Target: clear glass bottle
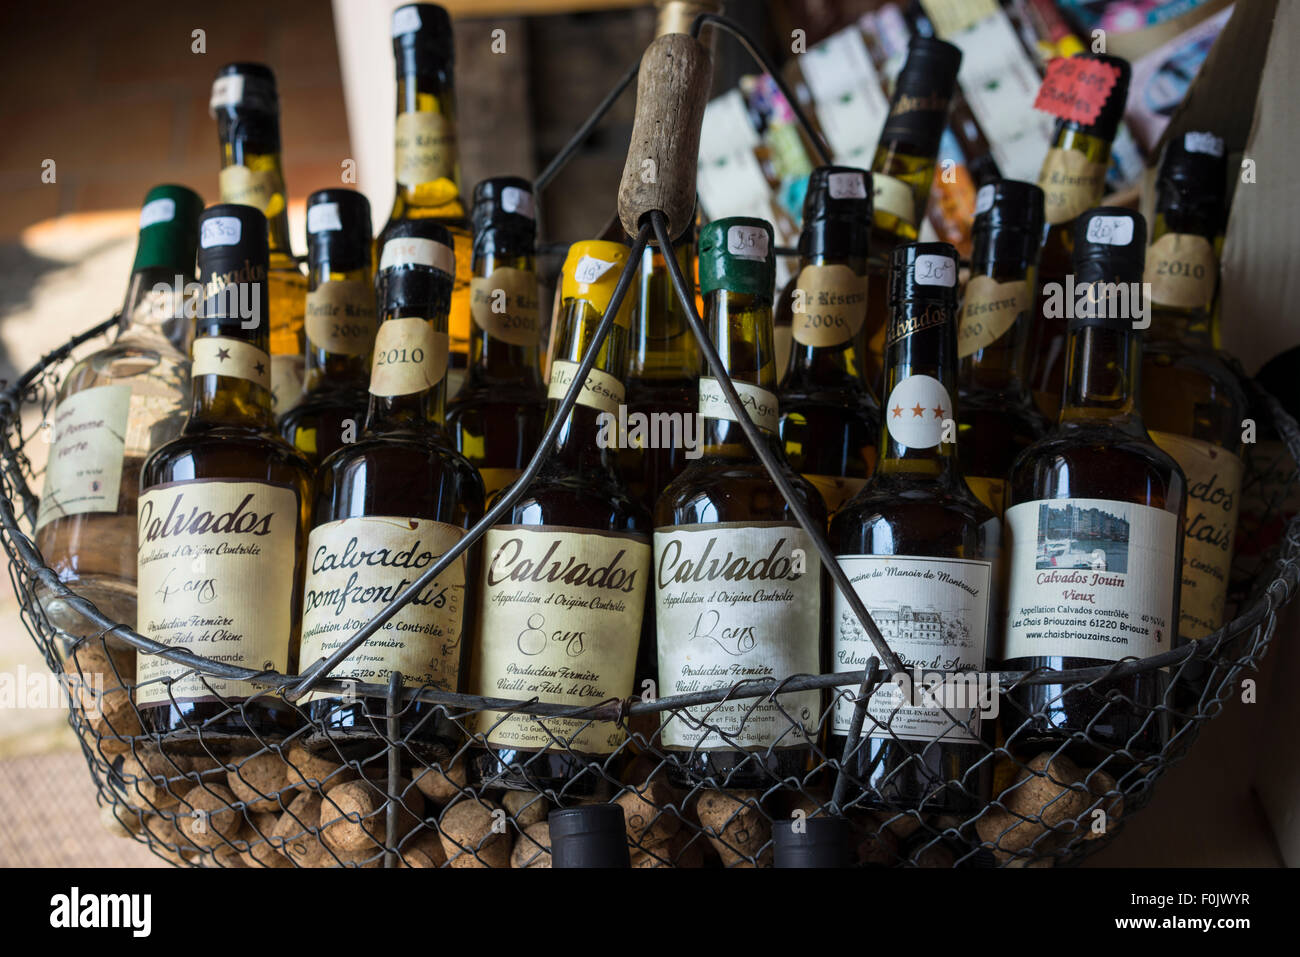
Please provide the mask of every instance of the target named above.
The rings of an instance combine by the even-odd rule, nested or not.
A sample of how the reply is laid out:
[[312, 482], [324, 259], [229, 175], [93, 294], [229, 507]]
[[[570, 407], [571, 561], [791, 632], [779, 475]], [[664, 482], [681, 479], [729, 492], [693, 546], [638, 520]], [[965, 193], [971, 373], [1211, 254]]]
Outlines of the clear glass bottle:
[[[199, 218], [199, 270], [204, 299], [198, 311], [193, 351], [191, 412], [180, 435], [153, 451], [141, 470], [138, 509], [138, 630], [156, 640], [230, 665], [293, 674], [297, 666], [303, 564], [309, 517], [310, 466], [302, 455], [275, 432], [271, 404], [271, 367], [268, 351], [268, 253], [265, 217], [255, 208], [230, 203], [209, 207]], [[250, 683], [200, 675], [189, 667], [141, 652], [137, 654], [136, 702], [147, 732], [169, 734], [198, 748], [237, 746], [252, 736], [264, 739], [291, 733], [301, 722], [295, 709]]]
[[461, 197], [453, 74], [454, 48], [451, 20], [446, 10], [434, 4], [416, 3], [396, 7], [392, 15], [392, 41], [396, 64], [397, 94], [395, 137], [395, 197], [389, 220], [379, 238], [381, 249], [395, 223], [426, 218], [443, 225], [451, 233], [457, 269], [449, 318], [452, 375], [457, 378], [466, 365], [470, 325], [471, 236]]
[[[821, 672], [823, 571], [817, 552], [740, 429], [716, 379], [706, 375], [699, 380], [698, 402], [704, 453], [662, 492], [655, 510], [655, 586], [659, 695], [664, 696], [727, 687], [746, 679], [783, 678]], [[705, 325], [743, 402], [774, 455], [785, 462], [778, 435], [779, 414], [772, 314], [774, 271], [773, 228], [764, 220], [738, 217], [716, 220], [702, 229], [699, 246], [700, 288], [706, 300]], [[727, 737], [677, 714], [666, 715], [660, 734], [661, 747], [675, 753], [670, 773], [678, 782], [711, 780], [710, 786], [728, 788], [764, 787], [807, 770], [820, 709], [818, 692], [785, 693], [769, 704], [747, 698], [689, 709], [694, 719], [719, 728]], [[791, 471], [787, 475], [814, 521], [826, 523], [826, 508], [814, 485]]]
[[[187, 285], [193, 283], [201, 198], [184, 186], [162, 185], [149, 190], [142, 208], [136, 254], [119, 321], [119, 334], [111, 345], [77, 362], [61, 385], [50, 423], [49, 457], [36, 522], [36, 543], [45, 561], [63, 582], [113, 620], [134, 627], [136, 622], [136, 505], [141, 467], [149, 452], [180, 432], [189, 398], [189, 357], [174, 346], [175, 327], [186, 324]], [[70, 639], [98, 630], [55, 594], [41, 594], [42, 606], [51, 623]]]
[[1061, 404], [1066, 363], [1067, 323], [1063, 316], [1048, 314], [1047, 298], [1052, 285], [1063, 284], [1071, 268], [1074, 226], [1079, 216], [1102, 201], [1112, 144], [1123, 118], [1131, 72], [1128, 60], [1106, 54], [1078, 53], [1074, 57], [1110, 66], [1116, 80], [1092, 123], [1057, 119], [1052, 142], [1037, 180], [1045, 195], [1045, 234], [1039, 261], [1039, 284], [1038, 301], [1026, 351], [1029, 358], [1028, 384], [1038, 409], [1050, 420], [1055, 420]]
[[[382, 252], [379, 285], [383, 318], [376, 335], [368, 412], [361, 440], [334, 451], [317, 469], [303, 608], [302, 659], [307, 665], [328, 656], [410, 584], [482, 517], [484, 496], [480, 477], [430, 417], [430, 407], [445, 381], [447, 362], [446, 323], [454, 265], [450, 234], [443, 226], [425, 220], [395, 226]], [[405, 686], [457, 691], [464, 687], [474, 566], [471, 549], [333, 671], [332, 677], [385, 685], [394, 670], [401, 672]], [[385, 736], [385, 700], [318, 692], [310, 696], [309, 716], [330, 731], [333, 743], [347, 740], [365, 752]], [[423, 749], [430, 757], [444, 757], [460, 743], [456, 730], [435, 706], [417, 701], [403, 708], [400, 729], [408, 748]]]
[[[885, 683], [871, 698], [860, 744], [848, 768], [869, 791], [867, 801], [898, 809], [969, 811], [987, 799], [991, 767], [984, 738], [991, 738], [992, 723], [982, 723], [977, 703], [956, 699], [957, 675], [984, 672], [991, 645], [1001, 523], [965, 482], [958, 452], [955, 398], [957, 382], [956, 290], [958, 261], [956, 249], [947, 243], [913, 243], [893, 250], [891, 268], [893, 317], [887, 337], [887, 395], [879, 434], [880, 461], [863, 491], [832, 517], [829, 540], [838, 560], [888, 643], [904, 665], [925, 678], [940, 674], [955, 693], [936, 692], [928, 701], [914, 682], [910, 702], [896, 683]], [[837, 671], [862, 670], [876, 651], [838, 590], [834, 591], [830, 666]], [[828, 744], [829, 754], [842, 755], [855, 704], [842, 694], [836, 698]]]
[[[611, 434], [624, 393], [623, 383], [632, 303], [627, 297], [541, 473], [513, 505], [508, 517], [488, 531], [483, 544], [483, 569], [471, 686], [474, 694], [582, 707], [631, 696], [650, 576], [649, 515], [625, 492], [614, 470]], [[547, 719], [544, 727], [528, 716], [489, 712], [478, 716], [477, 728], [489, 745], [472, 760], [472, 772], [485, 786], [554, 789], [572, 797], [592, 793], [603, 779], [587, 762], [607, 760], [625, 741], [625, 733], [614, 724], [578, 719]], [[562, 303], [548, 394], [548, 424], [552, 420], [605, 311], [629, 253], [625, 244], [586, 240], [571, 246], [561, 276]]]
[[[1176, 461], [1150, 441], [1140, 409], [1141, 342], [1140, 303], [1146, 232], [1142, 217], [1130, 210], [1103, 206], [1083, 213], [1075, 222], [1073, 241], [1076, 301], [1064, 305], [1069, 313], [1066, 390], [1056, 429], [1021, 454], [1010, 473], [1005, 528], [1010, 563], [1003, 661], [1004, 670], [1065, 669], [1104, 666], [1127, 657], [1144, 658], [1176, 647], [1186, 480]], [[1167, 738], [1170, 713], [1153, 710], [1163, 701], [1169, 678], [1164, 670], [1149, 670], [1130, 677], [1098, 680], [1083, 689], [1064, 684], [1023, 685], [1004, 696], [1001, 717], [1009, 749], [1023, 754], [1063, 745], [1085, 763], [1121, 748], [1134, 757], [1160, 749]]]
[[785, 314], [792, 332], [791, 358], [780, 385], [780, 435], [788, 462], [820, 490], [830, 515], [863, 487], [875, 464], [880, 408], [866, 380], [866, 316], [869, 281], [867, 264], [872, 223], [871, 175], [852, 167], [818, 167], [810, 175], [799, 242], [799, 270], [778, 303], [777, 315]]
[[540, 322], [534, 248], [534, 209], [531, 183], [517, 177], [497, 177], [476, 185], [472, 210], [474, 229], [471, 300], [470, 354], [466, 380], [448, 403], [447, 430], [460, 452], [478, 469], [488, 495], [514, 482], [536, 449], [544, 429], [546, 400], [539, 367]]
[[314, 192], [307, 200], [309, 286], [306, 303], [306, 368], [302, 401], [279, 417], [280, 433], [316, 466], [336, 449], [357, 439], [367, 415], [369, 371], [377, 324], [375, 292], [373, 276], [374, 256], [369, 202], [355, 190], [331, 189]]
[[212, 88], [210, 107], [217, 120], [221, 155], [220, 196], [221, 203], [250, 205], [263, 213], [268, 223], [269, 257], [268, 289], [272, 383], [272, 413], [280, 415], [296, 404], [301, 395], [304, 372], [304, 323], [308, 282], [292, 251], [287, 212], [288, 196], [282, 169], [278, 94], [273, 71], [260, 63], [230, 63], [221, 68]]
[[1179, 630], [1184, 639], [1204, 638], [1222, 625], [1241, 495], [1243, 422], [1249, 403], [1236, 377], [1213, 347], [1211, 330], [1225, 217], [1224, 199], [1227, 171], [1222, 140], [1208, 132], [1190, 131], [1168, 142], [1157, 182], [1156, 215], [1144, 275], [1152, 290], [1151, 327], [1145, 334], [1142, 377], [1144, 417], [1153, 441], [1177, 461], [1188, 479], [1188, 512], [1184, 539]]
[[1025, 345], [1036, 306], [1037, 264], [1043, 225], [1043, 193], [1036, 185], [1011, 180], [1002, 180], [983, 186], [977, 195], [971, 274], [964, 291], [958, 336], [960, 453], [966, 482], [999, 517], [1005, 508], [1005, 479], [1018, 454], [1046, 433], [1050, 425], [1034, 405], [1025, 384]]

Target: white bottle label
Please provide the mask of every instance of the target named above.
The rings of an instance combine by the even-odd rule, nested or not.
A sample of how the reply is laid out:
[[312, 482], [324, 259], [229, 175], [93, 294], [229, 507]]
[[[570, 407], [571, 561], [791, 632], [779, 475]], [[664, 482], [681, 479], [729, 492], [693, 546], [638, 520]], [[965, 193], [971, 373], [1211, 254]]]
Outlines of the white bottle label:
[[728, 228], [727, 239], [727, 252], [731, 255], [741, 258], [762, 261], [768, 257], [769, 249], [768, 233], [763, 228], [740, 225], [734, 225]]
[[[465, 534], [462, 529], [445, 523], [405, 517], [365, 516], [324, 523], [311, 531], [308, 542], [306, 583], [304, 588], [301, 662], [308, 665], [333, 653], [372, 617], [389, 604]], [[455, 692], [459, 680], [465, 610], [465, 560], [463, 554], [339, 666], [332, 676], [383, 685], [394, 670], [401, 673], [407, 686], [428, 685]]]
[[379, 268], [381, 272], [391, 267], [410, 264], [420, 265], [435, 268], [449, 275], [455, 275], [455, 261], [453, 249], [437, 241], [418, 237], [396, 237], [387, 241], [384, 245]]
[[895, 441], [910, 448], [924, 449], [938, 446], [944, 437], [944, 423], [953, 417], [953, 405], [950, 395], [939, 380], [923, 374], [916, 374], [903, 379], [894, 387], [882, 412], [890, 435]]
[[507, 187], [502, 190], [501, 201], [501, 206], [504, 212], [517, 214], [531, 219], [535, 219], [534, 198], [531, 192], [515, 187]]
[[[138, 629], [145, 635], [170, 646], [181, 646], [207, 658], [251, 669], [285, 671], [288, 664], [300, 536], [298, 495], [292, 488], [258, 482], [205, 479], [161, 485], [140, 493], [138, 505]], [[169, 701], [168, 677], [173, 678], [169, 694], [178, 701], [214, 700], [214, 693], [228, 700], [248, 697], [256, 691], [252, 684], [194, 674], [192, 668], [153, 655], [137, 654], [137, 703], [143, 705]]]
[[832, 173], [828, 178], [828, 189], [830, 197], [834, 199], [865, 199], [868, 195], [863, 173], [855, 172]]
[[[490, 697], [547, 702], [582, 707], [631, 696], [650, 568], [650, 547], [643, 535], [565, 527], [496, 526], [485, 535], [479, 630], [473, 670], [475, 693]], [[615, 751], [626, 736], [616, 724], [578, 719], [546, 719], [545, 727], [528, 717], [486, 711], [477, 716], [475, 727], [495, 745], [540, 750], [553, 744], [551, 735], [566, 741], [575, 752], [604, 755]]]
[[1173, 609], [1177, 577], [1178, 517], [1162, 509], [1110, 500], [1081, 498], [1032, 501], [1013, 506], [1004, 514], [1011, 573], [1004, 658], [1059, 656], [1111, 661], [1129, 657], [1144, 657], [1170, 650], [1176, 630]]
[[[773, 523], [723, 523], [666, 527], [655, 531], [654, 550], [660, 696], [727, 688], [744, 681], [817, 674], [820, 670], [821, 563], [811, 540], [798, 526]], [[756, 705], [753, 698], [688, 708], [694, 723], [672, 713], [665, 717], [661, 741], [670, 748], [747, 749], [803, 746], [815, 732], [820, 710], [819, 691], [780, 694], [775, 702]], [[727, 732], [727, 740], [709, 727], [699, 727], [699, 721]]]
[[1127, 246], [1132, 242], [1134, 231], [1134, 221], [1128, 217], [1116, 216], [1099, 216], [1090, 220], [1086, 232], [1086, 238], [1087, 242], [1115, 246]]
[[141, 210], [139, 225], [140, 230], [159, 223], [170, 222], [175, 218], [175, 200], [169, 197], [161, 197], [145, 204]]
[[[986, 665], [992, 571], [992, 562], [946, 558], [920, 558], [897, 556], [849, 555], [837, 559], [890, 647], [908, 669], [918, 669], [925, 678], [941, 673], [953, 676], [926, 696], [911, 673], [913, 702], [906, 703], [903, 688], [886, 680], [872, 695], [862, 732], [870, 737], [918, 740], [944, 739], [969, 740], [979, 735], [979, 690], [974, 682], [958, 678], [955, 673], [983, 672]], [[842, 595], [836, 589], [832, 622], [833, 670], [862, 671], [870, 658], [878, 653]], [[837, 734], [849, 731], [855, 703], [843, 695], [836, 700], [832, 727]]]
[[229, 216], [218, 216], [205, 220], [202, 225], [200, 235], [200, 246], [205, 249], [220, 246], [238, 245], [242, 235], [242, 223], [237, 217]]
[[[734, 380], [733, 385], [741, 402], [753, 423], [761, 429], [773, 433], [777, 431], [779, 416], [779, 402], [776, 395], [760, 387]], [[698, 413], [704, 417], [732, 421], [740, 420], [727, 401], [717, 378], [703, 376], [699, 379], [698, 392]]]
[[37, 530], [56, 518], [87, 513], [115, 513], [118, 507], [131, 399], [131, 387], [127, 385], [110, 385], [86, 389], [66, 397], [53, 410], [51, 427], [53, 436], [36, 523]]
[[342, 227], [338, 203], [319, 203], [308, 208], [307, 213], [307, 230], [310, 235], [326, 231], [340, 231]]
[[917, 256], [914, 267], [914, 278], [917, 285], [938, 286], [950, 288], [955, 286], [957, 277], [956, 263], [951, 257], [935, 254], [923, 254]]

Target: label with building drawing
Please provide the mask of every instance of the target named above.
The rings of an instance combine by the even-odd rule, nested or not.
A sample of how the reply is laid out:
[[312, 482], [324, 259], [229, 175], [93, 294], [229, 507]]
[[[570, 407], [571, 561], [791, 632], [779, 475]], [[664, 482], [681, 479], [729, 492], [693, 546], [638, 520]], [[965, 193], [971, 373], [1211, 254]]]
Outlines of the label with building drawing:
[[[913, 740], [955, 739], [968, 741], [979, 734], [979, 696], [974, 682], [962, 677], [985, 670], [989, 619], [992, 563], [988, 561], [875, 555], [840, 555], [837, 559], [889, 645], [909, 670], [910, 688], [888, 680], [878, 687], [871, 700], [862, 733], [871, 737]], [[876, 652], [867, 634], [837, 590], [834, 603], [833, 666], [834, 671], [861, 671]], [[835, 734], [849, 731], [854, 703], [844, 695], [836, 701], [833, 724]], [[928, 693], [915, 680], [918, 669], [923, 680], [937, 685]]]

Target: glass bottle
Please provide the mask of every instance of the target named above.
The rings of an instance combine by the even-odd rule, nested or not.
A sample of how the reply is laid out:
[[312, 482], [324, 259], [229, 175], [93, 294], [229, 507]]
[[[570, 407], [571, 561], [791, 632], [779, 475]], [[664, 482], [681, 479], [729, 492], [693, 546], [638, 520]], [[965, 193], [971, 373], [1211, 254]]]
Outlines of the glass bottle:
[[[221, 203], [199, 216], [199, 269], [203, 295], [193, 346], [191, 412], [180, 435], [153, 451], [141, 470], [138, 510], [138, 630], [156, 640], [231, 665], [292, 675], [297, 666], [302, 572], [308, 524], [310, 468], [303, 456], [274, 431], [268, 339], [268, 249], [265, 217], [253, 207]], [[142, 652], [137, 654], [136, 700], [146, 731], [202, 740], [198, 747], [216, 747], [253, 737], [268, 738], [291, 732], [300, 722], [295, 709], [250, 683], [200, 675], [188, 667]]]
[[475, 188], [472, 215], [474, 231], [471, 295], [470, 360], [465, 382], [450, 401], [447, 413], [447, 431], [462, 454], [479, 470], [488, 496], [516, 479], [538, 446], [543, 431], [546, 402], [539, 366], [540, 326], [534, 247], [534, 209], [531, 183], [517, 177], [499, 177], [480, 182]]
[[[742, 432], [715, 378], [702, 376], [697, 394], [704, 453], [662, 492], [655, 510], [655, 585], [659, 694], [665, 696], [730, 686], [745, 679], [784, 678], [821, 671], [823, 570], [816, 550]], [[750, 416], [774, 455], [784, 463], [780, 442], [772, 316], [774, 270], [772, 226], [764, 220], [739, 217], [716, 220], [702, 229], [699, 246], [700, 287], [706, 302], [705, 325]], [[770, 703], [753, 698], [692, 707], [687, 714], [666, 714], [660, 733], [661, 746], [674, 754], [670, 774], [676, 779], [726, 788], [757, 788], [806, 771], [820, 711], [818, 692], [784, 693]], [[826, 508], [814, 485], [790, 470], [787, 475], [813, 520], [825, 524]]]
[[789, 464], [819, 489], [830, 515], [863, 487], [875, 463], [880, 408], [866, 381], [866, 343], [865, 324], [868, 290], [868, 246], [872, 225], [870, 174], [854, 167], [819, 166], [810, 175], [799, 242], [799, 271], [778, 305], [778, 315], [786, 313], [792, 334], [791, 358], [780, 385], [780, 435]]
[[[114, 343], [76, 363], [60, 387], [52, 415], [48, 464], [35, 525], [37, 547], [59, 580], [116, 622], [136, 626], [136, 507], [141, 467], [148, 453], [180, 432], [189, 396], [189, 360], [167, 335], [170, 328], [187, 322], [184, 307], [192, 285], [202, 199], [184, 186], [162, 185], [150, 189], [142, 207], [136, 253]], [[98, 630], [54, 593], [41, 593], [41, 604], [52, 625], [71, 639]]]
[[[482, 516], [484, 496], [480, 477], [430, 417], [430, 408], [446, 375], [448, 351], [446, 325], [454, 266], [450, 235], [443, 226], [426, 220], [397, 224], [382, 250], [379, 283], [382, 317], [375, 339], [369, 405], [361, 440], [333, 452], [317, 470], [303, 607], [303, 661], [309, 664], [328, 656], [417, 578]], [[474, 567], [464, 554], [336, 668], [331, 677], [385, 685], [393, 671], [401, 672], [405, 686], [460, 691], [464, 686]], [[385, 699], [314, 692], [308, 714], [333, 737], [368, 749], [385, 735]], [[403, 707], [400, 730], [408, 748], [422, 749], [431, 757], [445, 757], [458, 735], [435, 705], [415, 701]]]
[[[888, 644], [909, 670], [911, 697], [895, 682], [884, 683], [872, 696], [860, 743], [848, 770], [869, 792], [868, 802], [900, 809], [968, 811], [987, 798], [990, 765], [978, 698], [968, 676], [985, 671], [990, 645], [1001, 523], [965, 482], [958, 452], [955, 399], [957, 380], [956, 290], [958, 261], [956, 249], [947, 243], [910, 243], [894, 250], [891, 263], [892, 320], [887, 336], [887, 394], [879, 437], [880, 459], [864, 490], [831, 519], [829, 542]], [[831, 664], [836, 671], [862, 670], [877, 651], [837, 589], [833, 600]], [[855, 703], [842, 693], [835, 700], [827, 753], [842, 755]], [[946, 683], [927, 697], [922, 684], [937, 674]]]
[[999, 517], [1004, 509], [1006, 477], [1018, 454], [1046, 433], [1050, 425], [1034, 405], [1025, 383], [1025, 345], [1035, 310], [1037, 264], [1043, 224], [1043, 192], [1036, 185], [1011, 180], [1003, 180], [983, 186], [977, 195], [971, 274], [964, 291], [958, 336], [960, 453], [966, 482]]
[[374, 257], [369, 203], [363, 195], [347, 188], [312, 192], [307, 201], [309, 287], [306, 302], [306, 369], [301, 402], [279, 417], [279, 431], [317, 467], [332, 451], [357, 438], [367, 414], [369, 369], [377, 325], [373, 273]]
[[[478, 626], [471, 686], [475, 694], [582, 707], [631, 696], [650, 573], [649, 517], [621, 486], [613, 466], [618, 407], [624, 403], [623, 382], [632, 305], [627, 297], [541, 473], [513, 505], [508, 517], [489, 530], [484, 540]], [[485, 786], [554, 789], [569, 797], [593, 793], [603, 777], [588, 764], [607, 760], [624, 744], [625, 733], [614, 723], [551, 717], [543, 725], [528, 716], [488, 712], [478, 715], [477, 729], [488, 745], [472, 762], [473, 772]], [[629, 253], [625, 244], [587, 240], [571, 246], [561, 276], [562, 303], [548, 394], [547, 424], [553, 419], [604, 314]]]

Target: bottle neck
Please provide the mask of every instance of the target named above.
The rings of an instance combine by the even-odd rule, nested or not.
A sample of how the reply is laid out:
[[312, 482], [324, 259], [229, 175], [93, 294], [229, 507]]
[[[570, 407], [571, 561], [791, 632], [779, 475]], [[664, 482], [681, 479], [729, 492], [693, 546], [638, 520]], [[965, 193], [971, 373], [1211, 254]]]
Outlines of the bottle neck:
[[885, 354], [885, 402], [881, 412], [880, 455], [875, 474], [883, 477], [904, 475], [909, 483], [932, 482], [944, 485], [956, 485], [962, 482], [956, 443], [957, 368], [954, 306], [936, 302], [908, 301], [894, 305]]
[[1140, 381], [1142, 335], [1130, 325], [1106, 324], [1072, 325], [1068, 333], [1066, 361], [1067, 374], [1064, 398], [1059, 420], [1062, 425], [1082, 425], [1103, 423], [1139, 433], [1143, 431], [1138, 401]]
[[962, 322], [998, 323], [1014, 296], [1019, 307], [1011, 326], [991, 341], [959, 360], [959, 383], [961, 388], [995, 392], [1014, 399], [1027, 398], [1024, 382], [1026, 377], [1026, 342], [1032, 317], [1037, 278], [1036, 248], [1037, 237], [1028, 237], [1010, 230], [990, 230], [978, 232], [974, 239], [971, 268], [962, 315]]
[[[327, 260], [310, 265], [306, 324], [307, 328], [304, 391], [310, 393], [325, 390], [365, 391], [368, 381], [375, 328], [373, 280], [368, 266], [335, 270]], [[329, 283], [346, 283], [358, 296], [324, 300], [321, 289]], [[344, 352], [330, 346], [331, 342], [347, 342], [351, 352]], [[316, 310], [328, 311], [328, 316], [313, 315]]]
[[[597, 440], [603, 424], [609, 430], [609, 419], [601, 416], [609, 413], [617, 417], [617, 409], [599, 408], [585, 404], [581, 392], [557, 436], [554, 452], [548, 460], [548, 468], [553, 472], [573, 476], [592, 475], [613, 478], [612, 454]], [[569, 299], [564, 302], [558, 327], [554, 362], [579, 363], [586, 351], [602, 318], [601, 313], [585, 300]], [[616, 323], [597, 355], [592, 376], [598, 391], [602, 389], [601, 379], [607, 377], [619, 379], [626, 362], [628, 329]], [[562, 395], [555, 395], [547, 401], [546, 428], [550, 427], [558, 413]], [[555, 364], [552, 364], [552, 392], [555, 392]]]
[[184, 329], [190, 321], [185, 315], [185, 286], [193, 280], [193, 270], [180, 270], [170, 266], [161, 265], [141, 268], [133, 272], [130, 278], [119, 319], [119, 338], [132, 340], [162, 338], [174, 345], [185, 340]]
[[[1180, 348], [1196, 351], [1213, 349], [1212, 317], [1218, 284], [1219, 262], [1222, 250], [1221, 213], [1215, 205], [1185, 201], [1183, 195], [1165, 183], [1161, 188], [1151, 235], [1146, 278], [1153, 288], [1151, 326], [1146, 335], [1147, 341], [1177, 343]], [[1201, 301], [1195, 304], [1176, 296], [1161, 293], [1172, 283], [1201, 290]], [[1185, 243], [1182, 254], [1167, 250], [1161, 255], [1156, 252], [1171, 241]], [[1187, 243], [1190, 236], [1205, 241]]]
[[883, 268], [891, 250], [904, 243], [916, 241], [927, 205], [936, 165], [937, 149], [927, 152], [923, 145], [905, 139], [891, 137], [882, 139], [876, 149], [871, 168], [873, 176], [873, 226], [870, 244], [872, 264]]
[[223, 113], [220, 124], [221, 140], [221, 201], [227, 203], [239, 203], [254, 206], [266, 215], [268, 227], [268, 246], [273, 266], [279, 266], [281, 260], [293, 258], [287, 210], [287, 191], [283, 176], [278, 117], [261, 115], [231, 118]]
[[[1048, 196], [1047, 203], [1049, 214], [1053, 206], [1053, 194], [1076, 194], [1083, 188], [1087, 195], [1073, 196], [1069, 204], [1081, 212], [1099, 204], [1105, 192], [1105, 172], [1110, 162], [1111, 142], [1088, 128], [1072, 122], [1058, 121], [1056, 132], [1049, 152], [1061, 150], [1079, 154], [1077, 162], [1098, 173], [1094, 176], [1060, 165], [1045, 176], [1041, 176], [1038, 184]], [[1070, 273], [1073, 250], [1073, 225], [1075, 217], [1047, 227], [1040, 257], [1040, 270], [1042, 277], [1055, 279]]]
[[[445, 361], [443, 372], [437, 383], [426, 389], [401, 395], [378, 395], [371, 391], [365, 429], [370, 433], [414, 433], [426, 435], [432, 432], [441, 433], [443, 427], [447, 384]], [[408, 318], [430, 319], [428, 308], [415, 304], [398, 305], [386, 303], [381, 318], [380, 326], [389, 321]], [[439, 317], [432, 317], [436, 330], [445, 336], [447, 329], [446, 313]]]
[[[254, 372], [269, 384], [269, 325], [263, 320], [246, 323], [252, 327], [246, 329], [240, 319], [210, 319], [200, 316], [197, 321], [193, 348], [196, 359], [192, 379], [192, 397], [190, 425], [234, 427], [269, 430], [274, 426], [271, 389], [252, 378]], [[225, 352], [225, 360], [245, 369], [247, 376], [200, 372], [197, 358], [202, 350], [204, 354]], [[266, 315], [265, 281], [258, 283], [243, 283], [261, 303], [261, 318]], [[209, 343], [213, 339], [222, 339], [223, 343]]]
[[[777, 375], [771, 302], [770, 297], [718, 289], [706, 295], [706, 323], [711, 341], [718, 353], [744, 404], [754, 410], [751, 418], [759, 428], [773, 454], [783, 461], [784, 453], [776, 432], [778, 412], [776, 404]], [[711, 459], [740, 463], [759, 462], [739, 423], [726, 417], [732, 414], [714, 380], [707, 376], [700, 383], [702, 407], [717, 410], [719, 415], [704, 415], [702, 423], [703, 455]]]
[[400, 72], [397, 79], [396, 131], [395, 135], [396, 177], [393, 218], [429, 217], [464, 218], [465, 212], [460, 196], [459, 169], [453, 84], [450, 69], [421, 69]]
[[[540, 317], [537, 293], [535, 257], [530, 249], [512, 249], [503, 244], [484, 243], [480, 235], [473, 260], [473, 277], [477, 280], [489, 280], [500, 270], [511, 270], [497, 275], [510, 278], [497, 287], [489, 282], [474, 285], [472, 309], [476, 317], [470, 324], [468, 381], [473, 385], [483, 387], [502, 386], [514, 388], [541, 389], [539, 354]], [[486, 324], [489, 328], [496, 322], [507, 323], [499, 335], [494, 335], [477, 316], [481, 314], [489, 319]]]
[[[686, 318], [686, 313], [673, 288], [662, 250], [653, 245], [647, 245], [639, 265], [636, 292], [637, 297], [632, 320], [627, 377], [629, 384], [639, 381], [644, 383], [692, 381], [698, 376], [701, 365], [699, 349]], [[683, 275], [689, 277], [694, 274], [692, 251], [693, 230], [672, 250]]]
[[[832, 345], [811, 345], [800, 342], [797, 337], [793, 340], [788, 375], [783, 385], [784, 389], [850, 389], [856, 391], [866, 391], [865, 354], [865, 322], [860, 320], [858, 331], [845, 341]], [[807, 268], [843, 266], [857, 276], [865, 277], [867, 273], [866, 256], [844, 256], [828, 251], [803, 257], [799, 261], [800, 277]], [[818, 303], [812, 300], [822, 291], [798, 285], [795, 295], [803, 298], [802, 306], [809, 312], [818, 312]], [[846, 307], [830, 306], [822, 314], [847, 315]], [[865, 294], [859, 307], [862, 315], [857, 318], [864, 321], [866, 308]], [[844, 295], [839, 290], [828, 290], [827, 295]]]

